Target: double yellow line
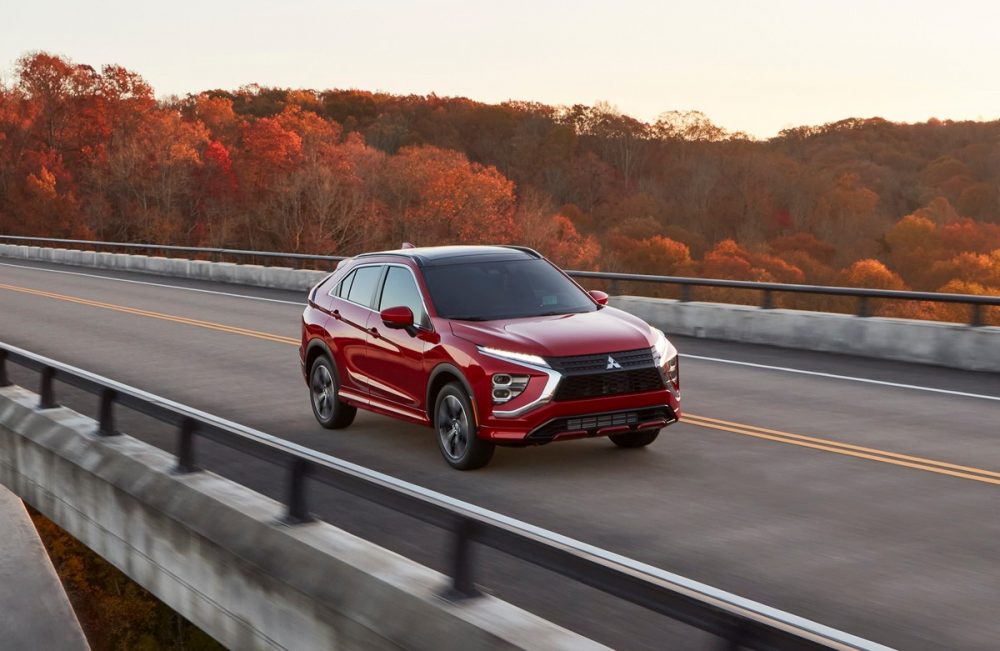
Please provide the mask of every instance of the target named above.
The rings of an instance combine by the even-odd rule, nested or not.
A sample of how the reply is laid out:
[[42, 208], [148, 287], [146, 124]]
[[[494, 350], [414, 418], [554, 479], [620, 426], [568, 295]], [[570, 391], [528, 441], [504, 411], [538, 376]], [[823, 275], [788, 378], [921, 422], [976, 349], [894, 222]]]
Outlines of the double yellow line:
[[[996, 485], [1000, 485], [1000, 472], [953, 464], [830, 440], [791, 433], [691, 414], [683, 416], [682, 422], [706, 428], [858, 458]], [[299, 345], [299, 339], [244, 328], [86, 299], [34, 289], [0, 283], [1, 289], [79, 304], [139, 316], [188, 325], [290, 345]]]
[[299, 345], [299, 339], [244, 328], [157, 312], [86, 299], [34, 289], [0, 283], [0, 289], [6, 289], [11, 291], [43, 297], [140, 316], [205, 328], [231, 334], [236, 334], [286, 344]]
[[687, 414], [683, 417], [682, 422], [712, 429], [783, 443], [900, 466], [996, 485], [1000, 485], [1000, 473], [972, 467], [937, 461], [929, 459], [824, 439], [742, 424], [698, 415]]

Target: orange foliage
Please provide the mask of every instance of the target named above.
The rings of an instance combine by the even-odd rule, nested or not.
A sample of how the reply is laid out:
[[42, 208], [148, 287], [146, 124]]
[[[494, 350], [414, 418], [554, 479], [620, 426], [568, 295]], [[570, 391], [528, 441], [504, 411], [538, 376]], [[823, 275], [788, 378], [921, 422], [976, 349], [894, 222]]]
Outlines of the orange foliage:
[[[37, 53], [20, 58], [11, 84], [0, 83], [0, 232], [347, 254], [401, 244], [525, 243], [569, 267], [796, 283], [841, 283], [877, 287], [965, 287], [978, 292], [996, 292], [1000, 213], [992, 144], [1000, 138], [1000, 121], [896, 124], [880, 119], [851, 119], [791, 129], [764, 143], [720, 129], [702, 114], [670, 112], [651, 124], [624, 115], [609, 105], [560, 107], [513, 101], [491, 106], [464, 98], [373, 93], [360, 90], [296, 90], [249, 85], [233, 91], [216, 90], [161, 102], [140, 75], [114, 64], [97, 70], [55, 55]], [[886, 303], [880, 313], [923, 315], [927, 307]], [[822, 308], [825, 303], [804, 297], [776, 296], [781, 305]], [[706, 294], [756, 302], [752, 293]]]
[[[989, 286], [979, 283], [960, 280], [953, 280], [940, 287], [937, 291], [944, 293], [951, 293], [996, 296], [1000, 296], [1000, 283]], [[969, 323], [971, 318], [971, 307], [962, 305], [946, 303], [939, 303], [935, 305], [934, 318], [939, 320], [960, 323]], [[980, 321], [984, 325], [1000, 326], [1000, 307], [986, 306], [980, 306]]]
[[471, 163], [459, 152], [425, 146], [405, 148], [387, 161], [387, 204], [396, 209], [394, 222], [390, 226], [398, 241], [411, 241], [423, 245], [489, 242], [504, 243], [514, 241], [518, 235], [513, 218], [515, 206], [514, 185], [494, 168]]
[[800, 269], [775, 256], [759, 253], [752, 253], [741, 247], [734, 240], [726, 240], [719, 243], [710, 251], [705, 254], [702, 269], [703, 274], [707, 277], [757, 281], [763, 282], [804, 283], [804, 275]]
[[690, 250], [686, 245], [666, 237], [655, 235], [642, 239], [636, 239], [623, 235], [614, 234], [609, 237], [608, 249], [616, 255], [622, 267], [630, 272], [657, 275], [678, 275], [692, 272]]

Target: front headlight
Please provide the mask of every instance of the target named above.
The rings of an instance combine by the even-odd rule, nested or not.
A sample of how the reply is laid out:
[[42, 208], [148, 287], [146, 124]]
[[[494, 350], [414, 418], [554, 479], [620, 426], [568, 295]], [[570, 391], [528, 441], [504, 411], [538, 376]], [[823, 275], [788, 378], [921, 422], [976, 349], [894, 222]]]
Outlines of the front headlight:
[[674, 346], [673, 346], [661, 330], [654, 329], [655, 341], [652, 347], [655, 362], [665, 377], [664, 379], [672, 382], [675, 386], [679, 385], [679, 363], [678, 352]]
[[482, 346], [477, 346], [479, 352], [494, 357], [517, 363], [527, 364], [549, 368], [549, 364], [541, 357], [536, 355], [505, 350]]

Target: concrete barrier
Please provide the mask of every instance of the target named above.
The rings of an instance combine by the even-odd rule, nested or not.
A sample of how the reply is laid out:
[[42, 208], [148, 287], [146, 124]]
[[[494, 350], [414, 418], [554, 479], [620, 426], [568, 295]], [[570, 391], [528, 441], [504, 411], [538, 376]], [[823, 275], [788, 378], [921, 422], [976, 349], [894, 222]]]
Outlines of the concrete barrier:
[[[643, 318], [670, 333], [715, 339], [772, 345], [790, 348], [843, 353], [875, 358], [924, 363], [975, 371], [1000, 371], [1000, 328], [915, 320], [856, 316], [782, 309], [765, 309], [749, 306], [627, 296], [611, 298], [611, 304]], [[176, 258], [57, 249], [0, 243], [0, 257], [36, 260], [100, 268], [134, 271], [167, 276], [215, 281], [254, 286], [306, 291], [326, 276], [327, 272], [289, 268], [214, 262]]]
[[153, 256], [72, 250], [7, 244], [0, 244], [0, 257], [42, 261], [59, 264], [145, 273], [168, 276], [299, 291], [306, 291], [326, 276], [329, 272], [280, 267], [261, 266]]
[[620, 295], [611, 299], [610, 304], [635, 315], [671, 334], [771, 345], [789, 348], [824, 351], [886, 359], [930, 364], [967, 370], [1000, 372], [1000, 328], [904, 319], [857, 316], [783, 309], [765, 309], [751, 306], [670, 300]]
[[447, 577], [323, 522], [290, 527], [281, 524], [282, 505], [213, 473], [175, 474], [173, 456], [128, 436], [96, 437], [96, 422], [66, 408], [37, 410], [38, 396], [17, 386], [0, 388], [0, 482], [224, 645], [240, 649], [600, 649], [599, 645], [490, 596], [454, 603], [440, 597], [447, 584]]

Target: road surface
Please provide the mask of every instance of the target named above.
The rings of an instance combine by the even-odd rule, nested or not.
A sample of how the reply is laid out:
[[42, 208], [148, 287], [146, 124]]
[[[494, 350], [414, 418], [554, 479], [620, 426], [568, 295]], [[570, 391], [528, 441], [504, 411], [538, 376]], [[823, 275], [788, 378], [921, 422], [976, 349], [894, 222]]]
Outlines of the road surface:
[[[1000, 627], [1000, 376], [909, 364], [679, 337], [685, 421], [667, 429], [647, 450], [619, 450], [605, 440], [584, 440], [526, 449], [499, 449], [487, 469], [466, 473], [450, 470], [440, 456], [431, 430], [361, 411], [351, 429], [323, 431], [312, 418], [295, 348], [303, 297], [298, 293], [0, 259], [0, 340], [4, 341], [346, 459], [883, 644], [908, 649], [996, 649]], [[494, 552], [483, 551], [486, 569], [478, 581], [495, 594], [617, 648], [697, 648], [715, 643], [673, 623]], [[441, 532], [321, 487], [315, 490], [313, 508], [323, 518], [424, 563], [443, 569], [447, 544]], [[205, 443], [199, 448], [205, 466], [280, 499], [284, 479], [276, 470], [237, 453]], [[174, 437], [160, 425], [135, 416], [123, 418], [123, 430], [171, 450]], [[96, 400], [60, 386], [58, 396], [63, 403], [93, 414]], [[18, 369], [14, 380], [34, 388], [35, 376]]]

